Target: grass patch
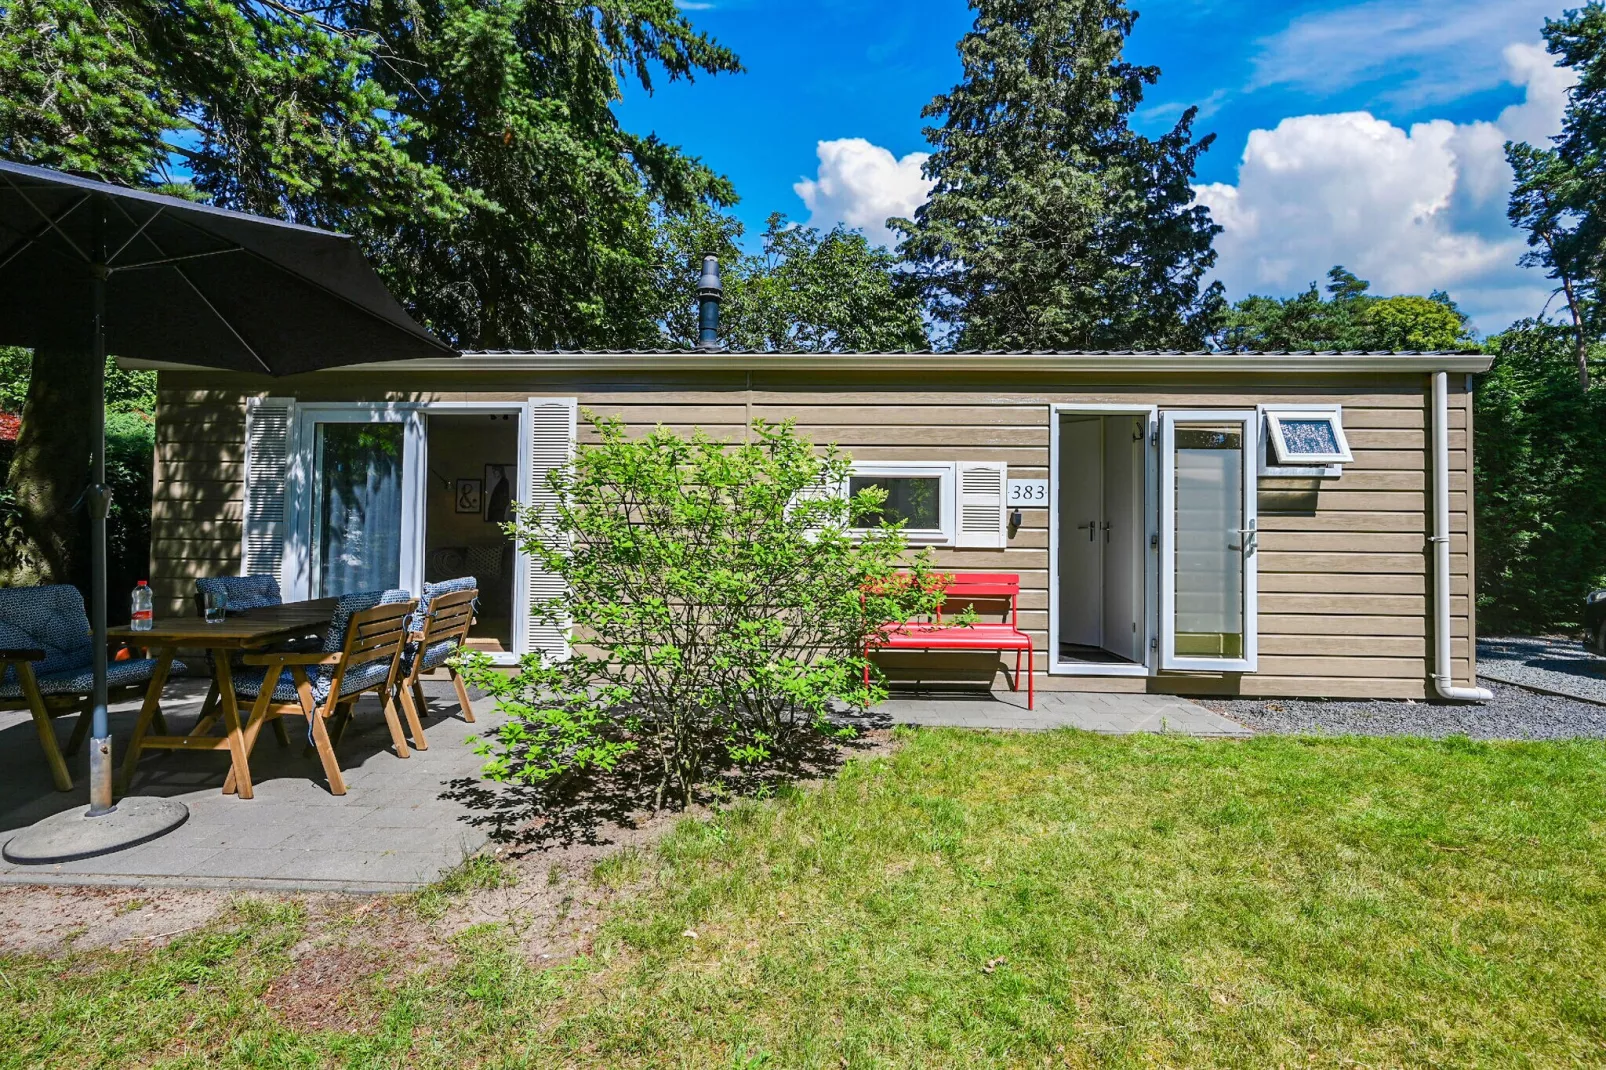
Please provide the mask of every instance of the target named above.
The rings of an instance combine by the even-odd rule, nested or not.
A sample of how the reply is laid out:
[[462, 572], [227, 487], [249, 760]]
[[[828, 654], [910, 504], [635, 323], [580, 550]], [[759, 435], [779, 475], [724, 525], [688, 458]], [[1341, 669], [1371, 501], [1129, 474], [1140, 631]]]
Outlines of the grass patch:
[[363, 1033], [294, 1033], [265, 1013], [256, 997], [283, 971], [302, 922], [294, 907], [261, 908], [163, 949], [5, 962], [0, 1017], [0, 1065], [454, 1066], [459, 1065], [725, 1066], [1304, 1065], [1600, 1065], [1606, 1047], [1606, 745], [1260, 738], [1246, 743], [1075, 734], [997, 735], [922, 730], [892, 755], [855, 761], [822, 787], [680, 823], [654, 853], [621, 855], [596, 869], [599, 885], [647, 887], [614, 905], [594, 955], [543, 971], [524, 962], [501, 926], [479, 926], [455, 937], [453, 964], [375, 987], [379, 1025]]
[[429, 921], [443, 916], [449, 907], [451, 900], [476, 890], [511, 886], [517, 882], [517, 874], [501, 861], [485, 855], [473, 855], [434, 884], [414, 894], [414, 906], [419, 915]]

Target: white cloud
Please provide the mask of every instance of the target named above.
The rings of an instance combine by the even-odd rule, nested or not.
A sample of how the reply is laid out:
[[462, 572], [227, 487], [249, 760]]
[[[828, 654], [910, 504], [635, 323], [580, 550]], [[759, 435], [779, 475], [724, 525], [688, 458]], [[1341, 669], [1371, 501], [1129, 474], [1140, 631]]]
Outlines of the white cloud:
[[1240, 165], [1237, 184], [1215, 183], [1198, 187], [1198, 196], [1225, 230], [1215, 243], [1220, 255], [1218, 273], [1233, 298], [1253, 292], [1287, 294], [1321, 278], [1332, 264], [1343, 264], [1385, 294], [1447, 289], [1484, 331], [1499, 330], [1518, 317], [1537, 313], [1550, 288], [1537, 272], [1515, 266], [1525, 244], [1504, 218], [1511, 178], [1502, 149], [1507, 138], [1539, 141], [1558, 130], [1571, 73], [1554, 68], [1541, 47], [1515, 44], [1503, 52], [1508, 81], [1527, 87], [1524, 102], [1506, 108], [1494, 122], [1455, 123], [1437, 119], [1403, 128], [1364, 112], [1296, 116], [1250, 134]]
[[1416, 106], [1460, 98], [1472, 92], [1500, 86], [1506, 73], [1501, 56], [1488, 48], [1488, 42], [1532, 39], [1548, 16], [1560, 14], [1555, 0], [1373, 0], [1297, 17], [1282, 31], [1260, 42], [1249, 89], [1282, 84], [1323, 95], [1385, 77], [1392, 86], [1383, 98], [1393, 103]]
[[839, 223], [862, 230], [871, 243], [892, 246], [897, 239], [884, 225], [892, 217], [910, 218], [928, 196], [931, 184], [921, 172], [929, 153], [915, 152], [897, 159], [890, 151], [859, 137], [818, 142], [817, 151], [819, 163], [816, 178], [798, 181], [793, 188], [811, 212], [807, 225], [828, 229]]

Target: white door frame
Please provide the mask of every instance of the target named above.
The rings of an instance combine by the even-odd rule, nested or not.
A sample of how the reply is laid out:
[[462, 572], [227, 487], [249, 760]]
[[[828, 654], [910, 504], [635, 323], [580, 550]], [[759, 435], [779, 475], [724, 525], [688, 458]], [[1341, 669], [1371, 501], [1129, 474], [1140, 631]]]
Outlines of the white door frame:
[[[1159, 409], [1155, 405], [1054, 403], [1050, 405], [1049, 582], [1049, 673], [1053, 675], [1096, 676], [1151, 676], [1157, 669], [1154, 655], [1157, 599], [1157, 575], [1156, 528], [1158, 489], [1155, 442]], [[1059, 499], [1061, 467], [1060, 450], [1060, 419], [1061, 415], [1134, 416], [1144, 418], [1147, 430], [1144, 453], [1145, 585], [1143, 660], [1142, 664], [1074, 663], [1060, 661], [1060, 579], [1059, 572], [1060, 528]]]
[[[1258, 648], [1258, 460], [1256, 456], [1259, 416], [1255, 409], [1167, 410], [1163, 414], [1159, 444], [1160, 482], [1165, 484], [1160, 507], [1160, 549], [1158, 564], [1160, 575], [1160, 666], [1166, 670], [1218, 673], [1252, 673], [1257, 670]], [[1243, 657], [1234, 659], [1178, 656], [1175, 651], [1174, 605], [1175, 601], [1174, 539], [1175, 509], [1175, 428], [1178, 423], [1220, 423], [1240, 422], [1242, 426], [1242, 516], [1245, 527], [1239, 530], [1243, 560], [1243, 611], [1244, 644]]]
[[[407, 426], [403, 476], [403, 545], [400, 578], [401, 585], [415, 592], [422, 592], [425, 561], [428, 453], [427, 416], [432, 415], [516, 414], [518, 418], [518, 464], [523, 472], [531, 462], [528, 401], [428, 401], [395, 403], [359, 402], [298, 402], [288, 455], [292, 460], [288, 477], [290, 509], [283, 564], [284, 596], [288, 602], [310, 597], [312, 464], [314, 457], [312, 427], [316, 422], [396, 422]], [[513, 613], [511, 637], [514, 655], [528, 652], [528, 614]], [[509, 578], [515, 593], [528, 589], [528, 562], [525, 554], [516, 551], [514, 575]], [[515, 499], [525, 506], [527, 479], [519, 479]]]

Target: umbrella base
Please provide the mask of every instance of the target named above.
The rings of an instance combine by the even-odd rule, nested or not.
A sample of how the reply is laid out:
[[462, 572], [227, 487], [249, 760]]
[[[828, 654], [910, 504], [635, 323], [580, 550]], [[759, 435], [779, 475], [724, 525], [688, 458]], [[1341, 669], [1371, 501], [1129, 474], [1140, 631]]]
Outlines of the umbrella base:
[[13, 836], [0, 852], [7, 861], [17, 864], [45, 864], [69, 862], [120, 851], [160, 837], [182, 825], [190, 815], [187, 807], [177, 800], [152, 797], [129, 797], [120, 800], [112, 811], [92, 818], [85, 810], [75, 809], [52, 815]]

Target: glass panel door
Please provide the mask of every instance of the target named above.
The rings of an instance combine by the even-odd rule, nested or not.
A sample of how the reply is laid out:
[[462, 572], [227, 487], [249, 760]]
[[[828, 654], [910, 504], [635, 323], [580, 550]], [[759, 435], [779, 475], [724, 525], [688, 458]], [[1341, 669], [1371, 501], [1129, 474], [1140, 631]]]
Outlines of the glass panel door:
[[1256, 539], [1254, 445], [1258, 441], [1253, 411], [1198, 411], [1162, 413], [1161, 468], [1161, 667], [1165, 669], [1252, 673], [1256, 666]]
[[401, 548], [403, 533], [403, 473], [406, 431], [402, 423], [317, 423], [314, 485], [312, 598], [397, 587], [401, 577]]
[[382, 403], [314, 403], [298, 407], [296, 446], [287, 475], [292, 509], [283, 588], [286, 601], [398, 587], [416, 591], [419, 575], [423, 520], [424, 426], [422, 412]]

